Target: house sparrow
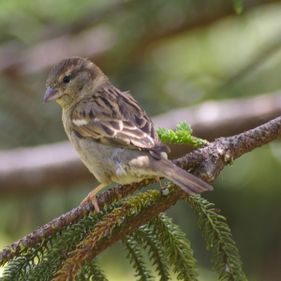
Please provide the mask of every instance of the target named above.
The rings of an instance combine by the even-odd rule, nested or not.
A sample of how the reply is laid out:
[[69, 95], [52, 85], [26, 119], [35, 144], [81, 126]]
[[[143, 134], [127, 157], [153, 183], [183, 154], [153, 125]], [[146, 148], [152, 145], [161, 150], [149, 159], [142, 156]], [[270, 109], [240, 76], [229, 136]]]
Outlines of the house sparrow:
[[213, 189], [210, 185], [177, 166], [167, 159], [168, 147], [160, 142], [151, 119], [128, 92], [123, 92], [113, 86], [106, 75], [93, 63], [89, 59], [76, 57], [63, 60], [51, 68], [46, 84], [47, 89], [44, 96], [44, 102], [55, 100], [62, 108], [62, 120], [68, 138], [77, 151], [85, 165], [101, 184], [88, 194], [82, 203], [92, 201], [97, 211], [96, 193], [112, 182], [127, 184], [140, 181], [146, 178], [157, 177], [164, 177], [172, 181], [188, 194], [199, 193]]

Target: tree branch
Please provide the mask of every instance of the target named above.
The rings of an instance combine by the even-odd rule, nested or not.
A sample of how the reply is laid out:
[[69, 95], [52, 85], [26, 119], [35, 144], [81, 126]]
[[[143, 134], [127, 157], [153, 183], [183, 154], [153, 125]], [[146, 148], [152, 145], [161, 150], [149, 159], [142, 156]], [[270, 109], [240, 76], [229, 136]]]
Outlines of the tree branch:
[[[32, 148], [18, 149], [0, 152], [0, 194], [5, 195], [20, 192], [27, 193], [36, 190], [41, 190], [52, 185], [56, 187], [68, 187], [76, 183], [93, 179], [93, 177], [85, 168], [69, 144], [65, 143], [50, 144]], [[194, 107], [178, 109], [152, 118], [157, 127], [174, 128], [181, 120], [188, 120], [192, 127], [195, 135], [210, 140], [220, 136], [225, 136], [232, 135], [256, 126], [266, 121], [281, 115], [281, 92], [273, 94], [268, 94], [255, 97], [228, 100], [217, 102], [209, 101]], [[188, 146], [173, 146], [170, 158], [175, 158], [176, 155], [181, 156], [188, 151]]]
[[[192, 152], [181, 158], [173, 161], [178, 165], [186, 169], [192, 170], [192, 172], [208, 182], [214, 181], [224, 167], [235, 159], [254, 149], [270, 142], [281, 136], [281, 116], [260, 126], [235, 136], [220, 138], [211, 143], [205, 147]], [[78, 207], [59, 217], [9, 246], [0, 253], [0, 266], [12, 258], [20, 254], [23, 248], [29, 247], [33, 247], [68, 225], [76, 222], [81, 218], [94, 209], [92, 205], [82, 207]], [[178, 189], [176, 189], [167, 196], [161, 196], [155, 207], [145, 210], [135, 220], [127, 222], [126, 227], [122, 227], [120, 233], [115, 236], [108, 239], [106, 243], [95, 250], [94, 255], [99, 253], [112, 244], [124, 235], [135, 230], [139, 226], [146, 223], [150, 219], [171, 206], [178, 200], [187, 195]], [[105, 203], [110, 204], [115, 200], [126, 196], [154, 180], [147, 180], [137, 184], [121, 186], [117, 186], [105, 192], [98, 196], [98, 201], [101, 208]]]

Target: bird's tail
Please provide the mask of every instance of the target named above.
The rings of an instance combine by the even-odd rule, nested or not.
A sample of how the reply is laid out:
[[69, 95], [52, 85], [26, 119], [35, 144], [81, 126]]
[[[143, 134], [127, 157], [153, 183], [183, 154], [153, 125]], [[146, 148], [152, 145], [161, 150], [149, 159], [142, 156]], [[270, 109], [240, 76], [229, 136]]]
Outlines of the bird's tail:
[[155, 160], [152, 165], [155, 170], [161, 173], [162, 176], [170, 180], [178, 186], [184, 191], [189, 194], [200, 193], [213, 190], [213, 187], [204, 181], [184, 170], [174, 164], [170, 161], [165, 159], [160, 159], [162, 160]]

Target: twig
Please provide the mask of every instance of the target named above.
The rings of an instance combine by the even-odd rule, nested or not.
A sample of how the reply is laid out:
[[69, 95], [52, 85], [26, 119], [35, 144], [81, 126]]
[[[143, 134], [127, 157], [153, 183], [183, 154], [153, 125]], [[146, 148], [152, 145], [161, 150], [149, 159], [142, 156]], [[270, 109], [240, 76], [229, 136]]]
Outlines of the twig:
[[[224, 166], [230, 163], [235, 159], [256, 148], [266, 144], [281, 136], [281, 116], [258, 127], [235, 136], [225, 138], [221, 138], [216, 140], [205, 147], [197, 150], [179, 159], [175, 160], [175, 164], [187, 169], [192, 169], [193, 173], [211, 183], [217, 177]], [[14, 257], [20, 254], [23, 248], [30, 247], [37, 245], [44, 240], [58, 231], [77, 221], [92, 209], [91, 205], [84, 207], [78, 207], [59, 217], [9, 246], [0, 252], [0, 264], [3, 264]], [[148, 219], [167, 209], [184, 195], [180, 190], [173, 194], [173, 192], [166, 197], [162, 197], [155, 208], [150, 208], [149, 215], [141, 216], [140, 220], [128, 222], [125, 228], [130, 229], [130, 232], [140, 225], [148, 221]], [[136, 184], [115, 187], [101, 194], [98, 198], [99, 205], [109, 204], [115, 200], [126, 196], [153, 181], [149, 180]], [[110, 238], [105, 245], [102, 245], [96, 253], [100, 252], [113, 243], [118, 239], [122, 237], [122, 233]], [[177, 198], [172, 197], [175, 193]]]

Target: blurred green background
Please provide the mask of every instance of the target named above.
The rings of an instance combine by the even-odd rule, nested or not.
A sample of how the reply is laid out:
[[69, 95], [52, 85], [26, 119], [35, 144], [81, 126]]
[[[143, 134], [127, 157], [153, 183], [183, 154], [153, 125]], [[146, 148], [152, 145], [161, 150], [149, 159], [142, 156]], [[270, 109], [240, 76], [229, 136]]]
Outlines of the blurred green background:
[[[97, 63], [119, 88], [131, 91], [151, 116], [179, 108], [197, 105], [209, 100], [216, 102], [231, 98], [252, 97], [260, 95], [281, 95], [281, 1], [244, 0], [244, 10], [242, 14], [236, 14], [232, 0], [144, 0], [112, 1], [106, 0], [56, 1], [10, 0], [0, 2], [0, 150], [7, 151], [22, 147], [30, 147], [67, 140], [62, 126], [59, 106], [52, 104], [43, 104], [42, 100], [47, 72], [52, 64], [63, 58], [76, 55], [88, 57]], [[281, 187], [281, 152], [279, 143], [275, 142], [244, 156], [225, 169], [214, 184], [215, 191], [205, 196], [217, 206], [227, 218], [240, 251], [246, 272], [251, 280], [281, 281]], [[40, 186], [32, 191], [7, 193], [0, 185], [0, 244], [1, 248], [78, 204], [95, 183], [87, 181], [65, 187], [56, 186]], [[188, 206], [179, 203], [168, 212], [183, 228], [192, 242], [193, 248], [201, 269], [201, 280], [216, 280], [216, 275], [210, 272], [210, 257], [206, 251], [193, 215]], [[119, 258], [123, 246], [117, 245], [102, 255], [100, 263], [110, 280], [132, 280], [133, 273], [126, 261]], [[253, 108], [249, 106], [245, 110], [250, 112]]]

